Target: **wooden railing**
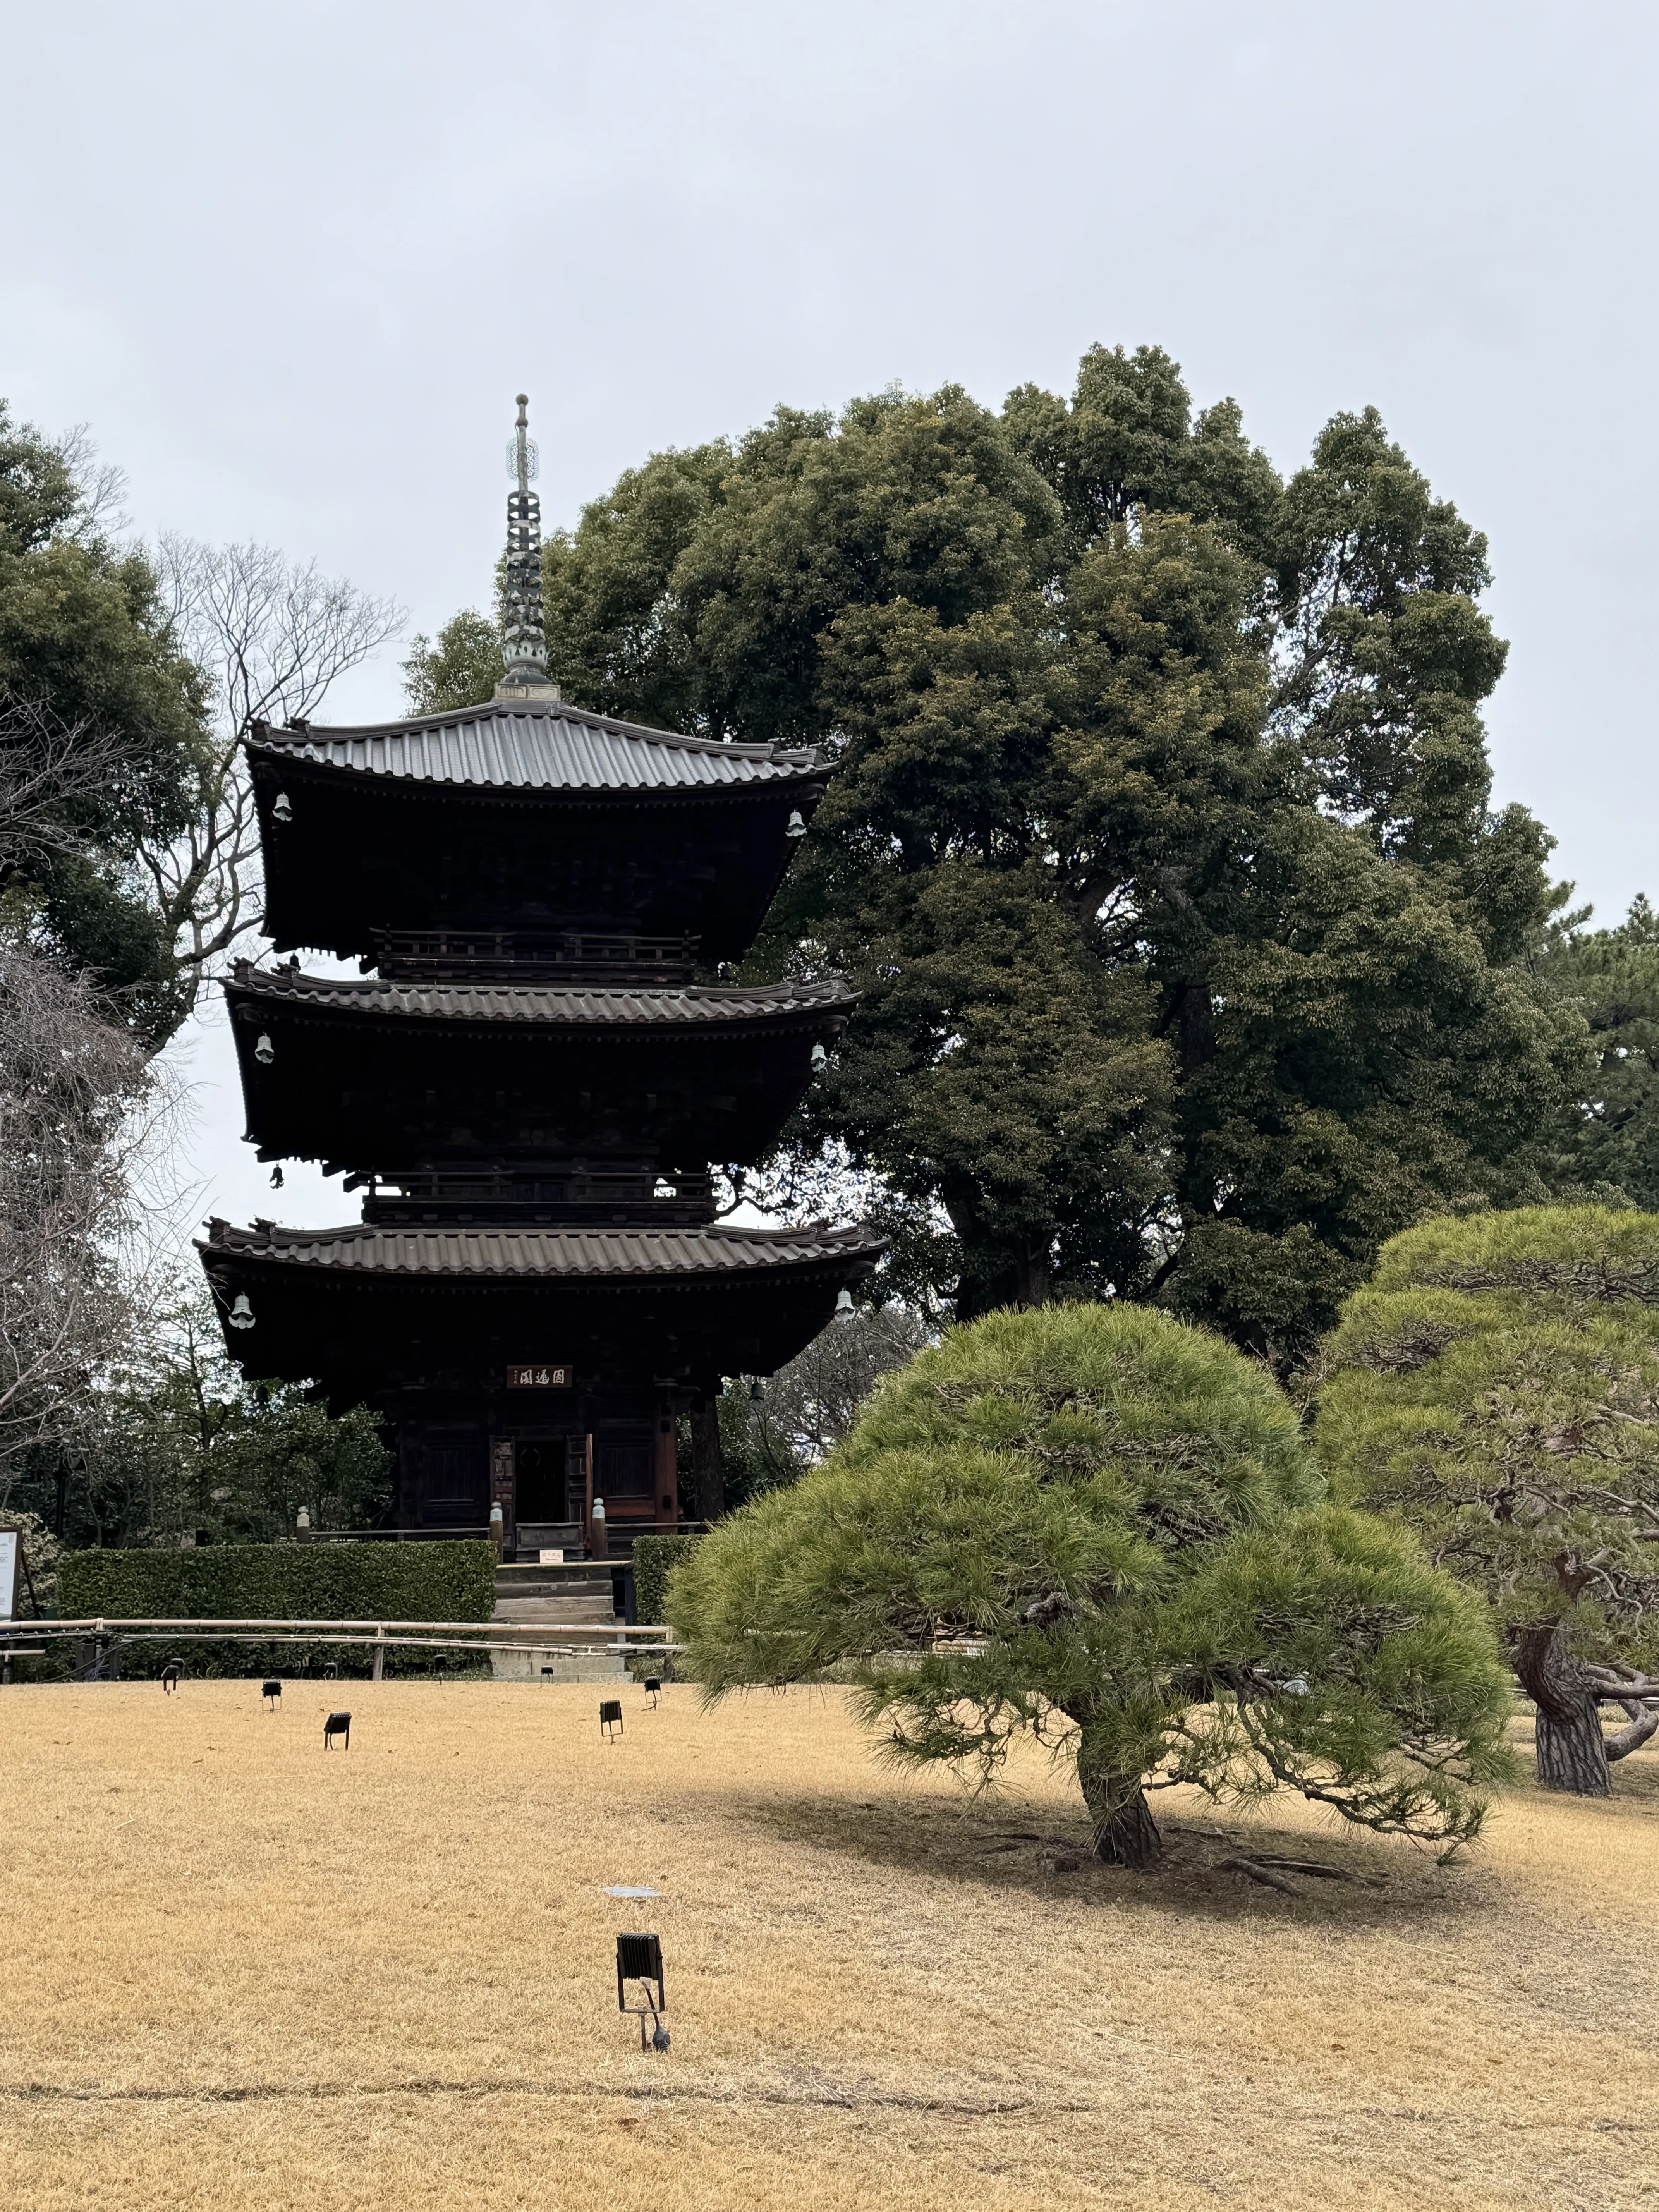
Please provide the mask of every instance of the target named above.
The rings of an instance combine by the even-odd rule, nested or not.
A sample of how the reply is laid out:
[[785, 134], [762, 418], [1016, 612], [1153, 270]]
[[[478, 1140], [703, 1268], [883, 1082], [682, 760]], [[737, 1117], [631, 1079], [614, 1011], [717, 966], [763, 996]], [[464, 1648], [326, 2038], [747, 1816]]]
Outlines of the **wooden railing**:
[[192, 1617], [91, 1617], [80, 1620], [46, 1620], [14, 1626], [34, 1641], [92, 1643], [95, 1649], [94, 1672], [101, 1674], [109, 1647], [129, 1643], [232, 1642], [264, 1644], [325, 1644], [370, 1650], [374, 1656], [373, 1680], [381, 1680], [386, 1654], [397, 1650], [529, 1651], [549, 1656], [665, 1656], [681, 1650], [666, 1626], [617, 1623], [530, 1622], [516, 1632], [502, 1622], [461, 1622], [216, 1619]]

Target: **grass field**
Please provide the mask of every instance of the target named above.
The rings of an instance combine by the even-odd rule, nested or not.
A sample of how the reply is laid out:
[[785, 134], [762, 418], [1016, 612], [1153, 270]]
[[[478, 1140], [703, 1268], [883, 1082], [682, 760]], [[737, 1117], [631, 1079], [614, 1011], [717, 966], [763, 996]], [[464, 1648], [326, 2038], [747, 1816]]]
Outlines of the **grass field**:
[[[1407, 1847], [1358, 1841], [1287, 1802], [1250, 1822], [1165, 1798], [1172, 1857], [1157, 1876], [1042, 1869], [1084, 1837], [1067, 1784], [1034, 1758], [988, 1802], [942, 1775], [912, 1780], [875, 1763], [835, 1694], [760, 1695], [707, 1715], [682, 1687], [655, 1712], [629, 1687], [624, 1739], [599, 1740], [596, 1689], [504, 1684], [292, 1686], [272, 1717], [250, 1682], [187, 1683], [170, 1699], [153, 1683], [0, 1691], [0, 2203], [24, 2212], [477, 2208], [479, 2212], [690, 2212], [720, 2207], [1161, 2208], [1571, 2207], [1607, 2212], [1659, 2197], [1650, 2062], [1659, 2033], [1659, 1756], [1631, 1760], [1611, 1803], [1507, 1794], [1468, 1866], [1446, 1871]], [[614, 1932], [635, 1925], [663, 1934], [673, 2051], [648, 2057], [615, 2008]], [[1286, 1899], [1218, 1866], [1245, 1838], [1250, 1849], [1316, 1854], [1354, 1875]], [[354, 1711], [351, 1749], [324, 1753], [320, 1721], [331, 1701]], [[608, 1883], [649, 1883], [663, 1894], [642, 1906], [605, 1896]]]

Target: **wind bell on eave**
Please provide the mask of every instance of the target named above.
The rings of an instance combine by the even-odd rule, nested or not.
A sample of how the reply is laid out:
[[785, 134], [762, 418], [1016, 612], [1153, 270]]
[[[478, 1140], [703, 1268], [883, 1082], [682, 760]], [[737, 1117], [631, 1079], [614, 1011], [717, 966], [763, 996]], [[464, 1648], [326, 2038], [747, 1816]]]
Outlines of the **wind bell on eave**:
[[509, 495], [503, 597], [503, 636], [504, 674], [495, 690], [495, 698], [559, 701], [559, 689], [549, 682], [543, 608], [538, 495], [529, 488], [538, 466], [538, 449], [527, 432], [527, 395], [520, 393], [514, 435], [507, 448], [507, 470], [516, 486]]

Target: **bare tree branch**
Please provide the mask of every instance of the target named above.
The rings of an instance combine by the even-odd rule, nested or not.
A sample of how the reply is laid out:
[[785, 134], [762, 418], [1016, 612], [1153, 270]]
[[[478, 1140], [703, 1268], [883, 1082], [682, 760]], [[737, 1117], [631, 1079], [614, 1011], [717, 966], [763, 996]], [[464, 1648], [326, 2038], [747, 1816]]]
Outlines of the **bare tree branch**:
[[215, 547], [179, 535], [161, 538], [151, 556], [179, 643], [211, 680], [216, 706], [216, 732], [199, 768], [199, 789], [191, 829], [173, 843], [140, 855], [165, 918], [173, 932], [186, 1000], [192, 1005], [210, 963], [230, 951], [246, 931], [258, 887], [257, 823], [240, 744], [254, 720], [307, 718], [336, 680], [400, 633], [407, 617], [400, 605], [321, 574], [316, 562], [292, 563], [277, 550], [250, 544]]
[[769, 1461], [790, 1468], [817, 1462], [848, 1432], [861, 1406], [884, 1375], [904, 1365], [931, 1340], [927, 1318], [912, 1308], [893, 1304], [837, 1316], [799, 1353], [771, 1377], [757, 1409], [756, 1429]]
[[87, 422], [74, 425], [54, 442], [76, 489], [76, 504], [68, 532], [79, 540], [105, 540], [119, 537], [128, 526], [125, 502], [128, 488], [127, 473], [117, 465], [99, 460], [99, 449]]
[[132, 1309], [118, 1263], [118, 1247], [131, 1212], [131, 1165], [148, 1133], [143, 1107], [155, 1088], [137, 1041], [106, 1018], [93, 991], [22, 947], [0, 945], [0, 1485], [22, 1450], [76, 1436], [88, 1417], [91, 1378], [124, 1340]]
[[65, 722], [44, 704], [0, 689], [0, 878], [45, 853], [68, 854], [82, 849], [85, 841], [75, 821], [78, 806], [105, 796], [110, 785], [143, 762], [143, 747], [126, 733], [81, 720]]

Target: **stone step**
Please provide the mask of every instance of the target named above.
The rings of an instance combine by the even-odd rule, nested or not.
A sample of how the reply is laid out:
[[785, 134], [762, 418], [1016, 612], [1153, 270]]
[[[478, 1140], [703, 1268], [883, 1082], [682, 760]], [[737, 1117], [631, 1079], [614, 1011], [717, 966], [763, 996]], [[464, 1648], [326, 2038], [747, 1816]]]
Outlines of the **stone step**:
[[541, 1655], [532, 1650], [495, 1650], [490, 1654], [494, 1680], [527, 1682], [626, 1683], [629, 1679], [622, 1655], [596, 1650], [592, 1653]]
[[562, 1621], [609, 1625], [618, 1619], [609, 1589], [602, 1593], [577, 1595], [562, 1592], [497, 1598], [491, 1617], [495, 1622], [517, 1626]]
[[498, 1599], [530, 1595], [568, 1594], [573, 1598], [611, 1594], [614, 1585], [611, 1569], [605, 1565], [561, 1568], [523, 1565], [499, 1566], [495, 1574], [495, 1591]]

